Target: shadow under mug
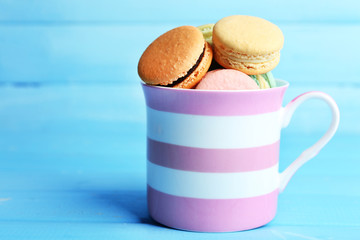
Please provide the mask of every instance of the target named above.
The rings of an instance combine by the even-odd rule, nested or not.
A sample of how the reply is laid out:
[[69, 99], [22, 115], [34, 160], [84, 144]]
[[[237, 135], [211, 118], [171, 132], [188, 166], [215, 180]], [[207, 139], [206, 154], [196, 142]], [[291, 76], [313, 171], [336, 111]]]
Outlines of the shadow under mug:
[[[283, 96], [289, 84], [282, 80], [277, 80], [278, 87], [264, 90], [238, 91], [190, 90], [151, 86], [142, 84], [147, 106], [147, 196], [149, 213], [154, 220], [169, 227], [185, 230], [207, 232], [223, 232], [247, 230], [264, 225], [274, 218], [276, 211], [278, 194], [283, 191], [293, 174], [306, 162], [315, 156], [333, 136], [339, 124], [339, 110], [333, 99], [323, 92], [307, 92], [293, 99], [286, 107], [282, 107]], [[302, 103], [310, 98], [317, 98], [327, 102], [332, 112], [332, 121], [330, 127], [321, 139], [311, 147], [306, 150], [282, 173], [278, 172], [280, 136], [281, 129], [287, 126], [296, 108]]]

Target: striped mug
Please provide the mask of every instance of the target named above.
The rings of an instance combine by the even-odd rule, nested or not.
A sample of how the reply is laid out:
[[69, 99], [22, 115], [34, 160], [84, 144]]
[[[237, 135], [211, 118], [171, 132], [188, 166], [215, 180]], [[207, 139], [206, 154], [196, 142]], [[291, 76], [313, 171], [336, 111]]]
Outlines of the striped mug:
[[[142, 84], [147, 106], [147, 197], [149, 213], [154, 220], [169, 227], [185, 230], [207, 232], [225, 232], [252, 229], [266, 224], [274, 218], [276, 211], [278, 194], [283, 191], [291, 177], [305, 162], [314, 157], [333, 136], [339, 124], [339, 110], [333, 99], [327, 94], [320, 92], [307, 92], [293, 99], [286, 107], [282, 107], [283, 96], [289, 84], [282, 80], [277, 80], [278, 87], [264, 90], [223, 91], [207, 90], [191, 90], [160, 87]], [[304, 152], [282, 173], [278, 173], [280, 135], [281, 129], [287, 126], [296, 108], [306, 100], [312, 98], [318, 98], [326, 102], [332, 110], [332, 122], [324, 136], [316, 143]]]

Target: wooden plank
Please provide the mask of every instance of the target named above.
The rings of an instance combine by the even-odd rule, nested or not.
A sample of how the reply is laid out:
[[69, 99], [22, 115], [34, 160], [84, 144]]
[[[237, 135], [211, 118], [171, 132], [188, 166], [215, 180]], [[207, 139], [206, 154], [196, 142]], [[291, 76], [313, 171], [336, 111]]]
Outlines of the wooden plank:
[[[133, 177], [129, 179], [133, 182], [141, 183], [143, 187], [140, 191], [128, 180], [129, 187], [124, 187], [125, 184], [118, 185], [113, 175], [111, 180], [112, 190], [108, 190], [108, 186], [104, 185], [103, 175], [84, 175], [84, 182], [75, 182], [71, 175], [65, 183], [71, 190], [60, 191], [46, 190], [3, 191], [0, 212], [0, 224], [5, 221], [14, 222], [18, 221], [35, 222], [63, 222], [86, 223], [149, 223], [153, 221], [148, 217], [146, 194], [144, 177], [138, 178]], [[360, 219], [358, 215], [360, 211], [359, 194], [336, 192], [328, 194], [322, 193], [307, 194], [303, 193], [292, 194], [284, 192], [279, 198], [277, 214], [270, 225], [279, 226], [356, 226], [360, 227]], [[96, 188], [92, 187], [85, 188], [83, 183], [91, 183], [97, 181], [101, 182]], [[360, 178], [359, 177], [339, 182], [343, 184], [351, 183], [348, 180], [355, 180], [356, 185], [360, 183]], [[53, 178], [60, 180], [59, 175], [53, 174]], [[126, 181], [125, 177], [117, 180]], [[331, 185], [332, 181], [326, 184]], [[90, 177], [94, 179], [89, 181]]]
[[[8, 182], [3, 189], [20, 191], [30, 189], [50, 190], [65, 185], [66, 179], [59, 182], [45, 181], [34, 178], [32, 174], [48, 172], [50, 176], [42, 178], [51, 178], [51, 173], [62, 174], [67, 178], [69, 175], [98, 172], [121, 175], [120, 170], [144, 173], [146, 157], [146, 125], [145, 104], [139, 84], [124, 85], [52, 85], [26, 88], [9, 86], [0, 88], [0, 151], [3, 173], [3, 182]], [[357, 122], [359, 89], [345, 89], [327, 88], [323, 90], [334, 96], [342, 111], [342, 124], [337, 135], [314, 160], [304, 166], [289, 184], [291, 191], [293, 185], [309, 187], [311, 193], [321, 192], [328, 193], [335, 189], [339, 192], [355, 192], [357, 181], [352, 181], [351, 176], [357, 176], [360, 162], [354, 151], [360, 144], [359, 131]], [[315, 101], [307, 104], [296, 112], [290, 127], [284, 130], [282, 136], [280, 162], [280, 171], [286, 168], [304, 149], [312, 144], [322, 135], [326, 128], [325, 123], [329, 124], [329, 113], [321, 110], [325, 106]], [[293, 87], [286, 93], [285, 102], [308, 89]], [[341, 184], [337, 180], [327, 184], [327, 176], [336, 176], [346, 179], [352, 184]], [[12, 173], [17, 173], [15, 179], [10, 181], [7, 177], [12, 177]], [[29, 181], [28, 171], [30, 171], [33, 181]], [[307, 189], [301, 188], [302, 192], [309, 193]], [[305, 181], [303, 176], [312, 177]], [[43, 181], [45, 185], [38, 185]], [[33, 185], [22, 185], [28, 183]]]
[[[72, 83], [76, 82], [87, 83], [125, 83], [138, 82], [137, 69], [137, 63], [142, 53], [151, 42], [161, 34], [178, 24], [162, 25], [122, 25], [104, 26], [100, 25], [78, 26], [18, 26], [0, 25], [0, 83]], [[314, 85], [347, 86], [359, 86], [358, 70], [360, 50], [357, 46], [360, 35], [360, 25], [296, 25], [281, 24], [285, 37], [285, 45], [282, 51], [280, 65], [273, 71], [276, 77], [289, 80], [294, 84]]]
[[[41, 142], [41, 136], [73, 136], [96, 136], [113, 137], [129, 135], [128, 138], [135, 139], [141, 134], [145, 134], [145, 126], [146, 116], [145, 103], [140, 85], [139, 83], [124, 85], [120, 84], [98, 85], [52, 85], [36, 87], [24, 87], [4, 86], [0, 88], [0, 132], [7, 135], [8, 139], [4, 144], [8, 144], [20, 136], [37, 136]], [[359, 104], [358, 98], [360, 89], [356, 88], [341, 88], [325, 86], [315, 86], [299, 87], [294, 83], [285, 94], [284, 105], [301, 93], [312, 90], [324, 91], [332, 96], [340, 107], [341, 121], [338, 134], [360, 134], [360, 127], [357, 123]], [[318, 100], [310, 100], [298, 109], [295, 113], [289, 127], [283, 130], [283, 134], [300, 134], [310, 136], [320, 136], [330, 123], [330, 112], [326, 104]], [[126, 126], [132, 126], [131, 130]], [[92, 141], [98, 141], [95, 137]], [[26, 118], [26, 124], [23, 123]], [[131, 135], [132, 131], [135, 135]]]
[[142, 2], [108, 0], [98, 1], [75, 0], [75, 1], [68, 0], [64, 1], [58, 0], [54, 0], [44, 1], [37, 0], [33, 1], [0, 1], [0, 21], [7, 22], [77, 22], [106, 22], [110, 23], [117, 22], [140, 22], [144, 23], [155, 22], [183, 22], [187, 24], [194, 21], [213, 22], [225, 16], [237, 14], [260, 16], [274, 21], [307, 22], [359, 22], [360, 18], [359, 12], [360, 6], [358, 2], [354, 0], [334, 1], [315, 1], [307, 0], [299, 2], [291, 2], [283, 0], [269, 1], [260, 0], [256, 1], [247, 1], [239, 2], [235, 0], [225, 1], [220, 4], [216, 1], [210, 0], [206, 2], [186, 0], [184, 1], [140, 1]]
[[[151, 220], [147, 214], [146, 201], [144, 161], [140, 162], [137, 155], [122, 162], [99, 157], [94, 162], [94, 158], [91, 154], [85, 155], [79, 154], [70, 158], [55, 157], [57, 153], [52, 154], [44, 153], [38, 158], [24, 152], [16, 158], [8, 159], [6, 154], [0, 172], [0, 181], [5, 183], [2, 188], [0, 206], [0, 239], [7, 239], [47, 239], [60, 239], [65, 236], [80, 239], [90, 239], [99, 235], [113, 237], [141, 239], [145, 230], [147, 239], [157, 236], [170, 236], [174, 238], [189, 237], [195, 237], [194, 233], [172, 230], [158, 225]], [[360, 164], [355, 154], [351, 157], [352, 169], [341, 169], [343, 162], [336, 164], [335, 159], [326, 159], [326, 165], [332, 169], [328, 175], [324, 174], [328, 169], [312, 164], [315, 174], [296, 175], [279, 199], [277, 216], [270, 224], [254, 231], [250, 231], [252, 237], [256, 236], [268, 239], [279, 239], [279, 236], [291, 239], [305, 237], [309, 239], [343, 236], [339, 239], [352, 239], [347, 236], [358, 236], [360, 229], [360, 209], [359, 199], [360, 193], [357, 187], [360, 183], [360, 178], [357, 170]], [[248, 232], [223, 234], [237, 239]], [[127, 161], [136, 162], [137, 169], [122, 164]], [[200, 234], [205, 239], [211, 239], [214, 234]], [[300, 142], [298, 138], [296, 144], [292, 144], [292, 149], [298, 146]], [[331, 152], [336, 155], [336, 149]], [[102, 235], [104, 230], [106, 234]]]
[[[59, 169], [65, 173], [71, 173], [75, 171], [91, 173], [98, 170], [100, 165], [103, 172], [109, 173], [123, 169], [145, 172], [146, 150], [146, 123], [145, 104], [139, 84], [124, 85], [53, 85], [27, 88], [17, 87], [0, 87], [0, 153], [3, 169], [10, 172], [19, 172], [18, 180], [28, 181], [20, 176], [28, 171], [34, 172], [53, 172], [58, 173]], [[341, 124], [338, 134], [334, 138], [314, 160], [304, 166], [290, 183], [291, 187], [294, 181], [297, 186], [301, 185], [302, 175], [321, 176], [358, 176], [359, 163], [357, 155], [353, 154], [355, 149], [360, 145], [360, 130], [357, 120], [359, 101], [356, 100], [359, 94], [359, 89], [345, 89], [327, 88], [323, 90], [334, 96], [340, 107], [342, 113]], [[324, 105], [314, 101], [308, 103], [299, 109], [289, 127], [283, 130], [281, 146], [280, 169], [284, 169], [304, 150], [320, 138], [329, 123], [330, 114]], [[330, 185], [326, 185], [326, 178], [320, 179], [312, 179], [304, 183], [305, 186], [312, 186], [316, 189], [327, 191], [331, 190], [317, 185], [326, 186], [336, 186], [338, 190], [350, 191], [357, 186], [349, 184], [342, 186], [335, 182]], [[308, 88], [294, 88], [289, 89], [285, 97], [285, 103]], [[17, 185], [11, 180], [7, 190], [15, 189], [22, 190], [30, 188]], [[53, 184], [46, 188], [54, 188]], [[25, 168], [19, 169], [18, 164]], [[5, 177], [3, 181], [8, 182]]]
[[[15, 188], [19, 190], [31, 189], [30, 186], [24, 187], [21, 184], [28, 179], [21, 176], [29, 171], [33, 173], [49, 172], [69, 174], [93, 173], [101, 170], [102, 173], [116, 173], [120, 171], [137, 171], [144, 172], [146, 168], [146, 154], [145, 131], [131, 133], [137, 137], [132, 139], [123, 135], [103, 135], [95, 134], [90, 130], [88, 134], [66, 134], [70, 130], [64, 129], [63, 136], [49, 131], [48, 136], [44, 135], [37, 136], [36, 132], [32, 134], [25, 134], [21, 135], [14, 133], [14, 137], [2, 133], [3, 138], [0, 151], [3, 169], [11, 173], [17, 172], [19, 184], [15, 181], [8, 184], [1, 189], [8, 190]], [[353, 152], [359, 145], [359, 136], [338, 135], [312, 160], [301, 168], [290, 184], [301, 185], [302, 176], [312, 176], [304, 185], [309, 186], [326, 185], [326, 176], [335, 176], [343, 178], [350, 178], [358, 175], [359, 159]], [[310, 146], [318, 137], [312, 136], [302, 136], [298, 134], [289, 134], [282, 137], [280, 156], [280, 171], [282, 171], [296, 159], [305, 148]], [[350, 191], [353, 184], [346, 186], [333, 182], [329, 187], [335, 188], [339, 191]], [[45, 182], [44, 189], [48, 191], [49, 183]], [[322, 188], [310, 193], [322, 192]], [[325, 188], [324, 191], [331, 192], [331, 189]], [[316, 180], [313, 176], [322, 177]], [[100, 140], [90, 140], [96, 137]], [[24, 167], [19, 169], [18, 164]], [[359, 190], [355, 187], [352, 191]], [[5, 171], [2, 175], [7, 176]]]
[[49, 240], [62, 239], [84, 239], [88, 240], [97, 239], [147, 239], [151, 240], [164, 239], [203, 239], [212, 240], [219, 239], [219, 237], [231, 240], [246, 239], [252, 240], [261, 239], [275, 240], [284, 239], [307, 239], [311, 240], [330, 239], [336, 239], [357, 240], [360, 234], [359, 226], [339, 226], [335, 225], [325, 226], [288, 226], [290, 225], [281, 226], [269, 224], [264, 227], [248, 231], [218, 234], [212, 233], [202, 233], [190, 232], [172, 229], [153, 223], [105, 223], [100, 223], [48, 222], [21, 221], [15, 222], [0, 222], [1, 227], [0, 236], [2, 240], [17, 240], [21, 239], [34, 240], [45, 239]]

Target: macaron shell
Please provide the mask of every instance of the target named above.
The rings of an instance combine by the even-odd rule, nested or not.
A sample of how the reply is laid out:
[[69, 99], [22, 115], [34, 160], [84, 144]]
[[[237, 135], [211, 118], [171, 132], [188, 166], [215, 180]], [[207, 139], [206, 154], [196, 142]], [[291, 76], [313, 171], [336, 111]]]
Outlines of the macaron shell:
[[264, 19], [252, 16], [236, 15], [223, 18], [216, 23], [213, 30], [213, 43], [219, 43], [228, 47], [237, 52], [250, 55], [262, 55], [278, 51], [283, 47], [284, 37], [279, 27], [272, 23]]
[[196, 89], [205, 90], [255, 90], [260, 88], [253, 79], [247, 75], [239, 71], [231, 69], [219, 69], [221, 70], [216, 70], [208, 72], [197, 86]]
[[184, 88], [188, 89], [193, 88], [198, 84], [207, 72], [211, 64], [213, 57], [213, 52], [211, 47], [209, 43], [205, 42], [204, 56], [203, 57], [197, 68], [185, 79], [180, 83], [174, 86], [174, 88]]
[[195, 65], [204, 50], [204, 43], [205, 41], [202, 32], [197, 28], [193, 26], [181, 26], [166, 32], [151, 43], [144, 52], [139, 61], [138, 68], [138, 73], [140, 77], [145, 83], [153, 85], [167, 85], [186, 75], [191, 68]]

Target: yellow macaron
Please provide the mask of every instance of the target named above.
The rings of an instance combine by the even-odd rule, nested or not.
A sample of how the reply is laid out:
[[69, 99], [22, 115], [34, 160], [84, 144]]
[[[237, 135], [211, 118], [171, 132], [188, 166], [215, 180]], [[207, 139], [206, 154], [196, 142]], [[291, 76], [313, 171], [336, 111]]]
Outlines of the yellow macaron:
[[263, 74], [272, 70], [278, 65], [280, 58], [280, 50], [283, 48], [284, 38], [282, 31], [274, 24], [264, 19], [251, 16], [235, 15], [226, 17], [218, 21], [214, 26], [212, 38], [213, 42], [214, 58], [219, 64], [226, 68], [230, 68], [239, 70], [249, 75], [254, 75]]

